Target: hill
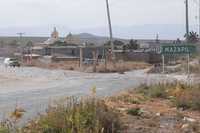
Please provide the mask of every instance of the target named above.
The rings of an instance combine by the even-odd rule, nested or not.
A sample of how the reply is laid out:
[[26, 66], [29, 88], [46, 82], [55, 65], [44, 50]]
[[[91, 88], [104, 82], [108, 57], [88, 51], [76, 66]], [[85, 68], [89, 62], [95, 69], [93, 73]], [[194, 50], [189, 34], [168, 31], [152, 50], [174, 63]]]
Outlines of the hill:
[[[76, 38], [79, 38], [80, 43], [82, 43], [82, 44], [87, 42], [88, 43], [92, 43], [98, 46], [105, 44], [109, 39], [109, 37], [93, 35], [94, 34], [85, 33], [82, 33], [78, 34], [73, 34], [72, 36]], [[21, 40], [22, 44], [26, 44], [28, 41], [32, 41], [34, 43], [41, 43], [47, 40], [50, 37], [26, 37], [28, 36], [23, 37], [20, 41], [20, 38], [15, 36], [16, 37], [0, 37], [0, 44], [5, 43], [3, 44], [8, 44], [15, 40], [19, 42], [20, 42]], [[156, 41], [153, 39], [138, 39], [138, 42], [141, 43], [153, 43]], [[129, 41], [129, 39], [114, 38], [114, 40], [119, 40], [125, 43], [126, 45]], [[172, 42], [172, 40], [161, 40], [161, 42], [166, 43]], [[61, 37], [60, 40], [64, 40], [64, 37]]]

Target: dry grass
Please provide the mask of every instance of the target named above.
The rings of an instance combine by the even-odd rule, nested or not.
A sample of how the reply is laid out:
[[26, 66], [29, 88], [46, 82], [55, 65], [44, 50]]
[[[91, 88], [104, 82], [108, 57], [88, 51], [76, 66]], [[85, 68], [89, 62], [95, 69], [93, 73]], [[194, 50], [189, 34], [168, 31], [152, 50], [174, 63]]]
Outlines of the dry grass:
[[[96, 72], [103, 73], [111, 73], [116, 72], [123, 73], [127, 71], [142, 69], [145, 69], [150, 67], [151, 65], [147, 63], [141, 62], [120, 62], [122, 61], [114, 63], [110, 62], [107, 63], [107, 67], [105, 69], [105, 64], [103, 63], [98, 63], [96, 67]], [[55, 69], [72, 70], [80, 71], [89, 72], [94, 72], [94, 66], [92, 64], [88, 65], [83, 65], [83, 66], [82, 70], [80, 70], [79, 63], [78, 61], [70, 61], [49, 63], [46, 64], [41, 62], [38, 60], [34, 61], [33, 61], [31, 65], [25, 64], [25, 65], [29, 66], [33, 66], [42, 68], [51, 69]]]
[[99, 64], [99, 66], [97, 68], [97, 72], [105, 73], [110, 72], [116, 72], [123, 73], [127, 71], [142, 69], [145, 69], [150, 67], [151, 65], [147, 63], [141, 62], [128, 62], [118, 61], [120, 62], [113, 63], [111, 62], [107, 63], [107, 67], [106, 69], [104, 64]]
[[[71, 97], [58, 101], [53, 105], [52, 104], [44, 115], [40, 115], [37, 119], [31, 121], [21, 128], [17, 128], [16, 125], [18, 121], [23, 115], [24, 110], [20, 109], [20, 110], [16, 109], [12, 114], [11, 118], [0, 124], [0, 133], [117, 133], [121, 130], [121, 126], [117, 112], [116, 112], [105, 104], [105, 101], [97, 99], [95, 95], [84, 98], [86, 97], [82, 98]], [[93, 92], [95, 93], [95, 89]]]
[[[16, 133], [115, 133], [119, 132], [138, 133], [155, 133], [159, 132], [166, 133], [199, 133], [200, 129], [200, 93], [200, 85], [195, 85], [191, 86], [179, 83], [160, 84], [147, 86], [148, 85], [143, 85], [135, 89], [123, 92], [115, 96], [100, 100], [96, 98], [96, 89], [92, 88], [92, 95], [87, 98], [79, 98], [71, 97], [58, 102], [49, 108], [45, 115], [41, 115], [38, 119], [32, 121], [20, 130], [14, 127], [9, 122], [1, 123], [0, 128], [0, 133], [9, 133], [14, 131]], [[15, 121], [19, 119], [23, 114], [20, 113], [25, 111], [21, 109], [13, 111], [12, 115]]]
[[[108, 105], [115, 109], [120, 111], [121, 115], [120, 115], [122, 123], [125, 127], [124, 132], [145, 133], [155, 133], [159, 132], [166, 133], [200, 133], [200, 110], [195, 110], [197, 109], [191, 107], [186, 110], [179, 109], [176, 103], [178, 101], [185, 103], [189, 103], [189, 105], [193, 105], [194, 107], [198, 107], [196, 103], [200, 101], [199, 98], [200, 97], [198, 89], [193, 92], [190, 87], [184, 84], [176, 83], [178, 84], [161, 84], [149, 86], [143, 85], [139, 88], [132, 90], [127, 91], [129, 92], [124, 92], [116, 96], [110, 98], [107, 102]], [[195, 119], [195, 122], [184, 121], [185, 118]], [[185, 98], [182, 96], [186, 96], [188, 98]], [[191, 91], [189, 93], [185, 91]], [[192, 100], [193, 104], [190, 103]]]
[[24, 133], [28, 132], [55, 133], [110, 133], [115, 132], [117, 133], [120, 128], [120, 126], [117, 114], [107, 107], [103, 101], [100, 101], [96, 99], [91, 98], [87, 99], [81, 99], [80, 101], [76, 98], [68, 98], [63, 104], [61, 103], [55, 107], [50, 107], [46, 115], [41, 116], [38, 120], [30, 122], [23, 130]]
[[178, 108], [187, 109], [197, 110], [200, 111], [200, 84], [190, 85], [180, 83], [176, 83], [170, 84], [170, 83], [168, 84], [160, 84], [148, 86], [144, 85], [140, 87], [137, 91], [145, 96], [147, 96], [151, 98], [158, 98], [167, 99], [171, 100], [174, 105]]
[[[145, 69], [150, 67], [151, 65], [147, 63], [141, 62], [116, 62], [114, 65], [112, 62], [108, 62], [107, 65], [106, 69], [104, 63], [98, 63], [96, 67], [96, 72], [103, 73], [111, 73], [116, 72], [123, 73], [127, 71], [142, 69]], [[94, 72], [94, 66], [92, 64], [88, 65], [83, 65], [82, 71], [81, 69], [80, 71], [79, 62], [77, 61], [66, 61], [58, 62], [46, 63], [41, 62], [38, 60], [34, 60], [31, 65], [29, 64], [24, 63], [25, 66], [33, 66], [41, 68], [50, 69], [55, 69], [72, 70], [79, 71], [90, 72]]]
[[79, 62], [73, 61], [57, 62], [49, 63], [45, 63], [38, 61], [40, 60], [37, 60], [33, 61], [31, 65], [29, 64], [25, 64], [23, 65], [29, 66], [33, 66], [41, 68], [50, 69], [55, 69], [70, 70], [79, 70]]

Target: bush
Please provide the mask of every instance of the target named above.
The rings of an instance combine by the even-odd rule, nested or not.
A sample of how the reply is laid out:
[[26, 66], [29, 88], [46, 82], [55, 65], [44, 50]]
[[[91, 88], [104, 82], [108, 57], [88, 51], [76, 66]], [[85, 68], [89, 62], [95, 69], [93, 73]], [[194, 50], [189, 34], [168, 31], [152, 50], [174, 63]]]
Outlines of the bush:
[[167, 98], [167, 96], [166, 85], [160, 84], [156, 84], [158, 85], [154, 85], [146, 86], [148, 85], [143, 85], [136, 90], [140, 93], [141, 93], [146, 96], [153, 98]]
[[140, 108], [131, 108], [133, 109], [128, 109], [127, 112], [127, 114], [134, 116], [141, 116], [142, 112]]
[[178, 108], [188, 109], [199, 110], [200, 112], [200, 88], [198, 87], [194, 87], [189, 89], [182, 91], [184, 92], [180, 95], [176, 97], [175, 104]]
[[142, 93], [142, 94], [151, 98], [159, 98], [170, 99], [176, 107], [186, 109], [200, 110], [200, 85], [197, 84], [190, 86], [186, 84], [177, 83], [175, 84], [171, 83], [168, 84], [161, 84], [146, 86], [148, 85], [143, 85], [137, 89], [137, 92]]
[[10, 133], [9, 129], [5, 127], [0, 127], [0, 133]]
[[85, 99], [78, 100], [78, 99], [73, 97], [66, 100], [65, 103], [57, 105], [56, 107], [50, 107], [46, 115], [42, 116], [40, 116], [39, 120], [33, 121], [28, 126], [23, 129], [24, 133], [28, 132], [35, 133], [39, 132], [44, 133], [110, 133], [114, 132], [117, 133], [120, 128], [120, 124], [118, 119], [118, 115], [112, 110], [107, 107], [103, 101], [96, 100], [95, 98]]

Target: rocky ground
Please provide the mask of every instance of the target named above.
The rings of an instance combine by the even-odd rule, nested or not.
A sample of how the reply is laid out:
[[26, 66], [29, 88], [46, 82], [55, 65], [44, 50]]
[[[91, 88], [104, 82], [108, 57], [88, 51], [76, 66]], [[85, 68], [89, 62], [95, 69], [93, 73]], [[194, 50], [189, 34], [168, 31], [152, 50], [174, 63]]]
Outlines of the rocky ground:
[[123, 132], [126, 133], [200, 133], [200, 113], [199, 111], [195, 111], [178, 109], [172, 105], [170, 101], [165, 99], [155, 98], [151, 99], [147, 99], [143, 96], [132, 91], [130, 92], [124, 92], [118, 95], [113, 97], [107, 101], [108, 106], [112, 107], [113, 109], [117, 109], [120, 113], [122, 115], [120, 115], [122, 122], [125, 126]]

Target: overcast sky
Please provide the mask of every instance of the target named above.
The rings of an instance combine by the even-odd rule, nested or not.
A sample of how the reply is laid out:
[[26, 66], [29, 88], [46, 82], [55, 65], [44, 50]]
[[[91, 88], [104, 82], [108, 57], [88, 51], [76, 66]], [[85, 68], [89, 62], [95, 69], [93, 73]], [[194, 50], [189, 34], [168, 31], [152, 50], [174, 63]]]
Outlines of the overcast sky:
[[[105, 0], [0, 0], [0, 28], [19, 27], [45, 27], [62, 26], [67, 27], [70, 29], [79, 29], [101, 27], [107, 26], [107, 21], [105, 5]], [[110, 8], [111, 12], [112, 22], [114, 26], [128, 26], [150, 24], [184, 24], [185, 20], [184, 13], [185, 13], [184, 4], [184, 0], [110, 0]], [[194, 18], [197, 14], [197, 7], [195, 4], [195, 0], [189, 0], [191, 9], [190, 10], [190, 19], [191, 25], [197, 24], [197, 20]]]

